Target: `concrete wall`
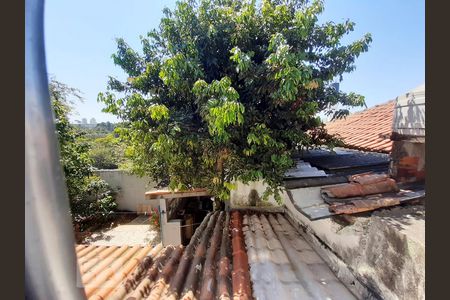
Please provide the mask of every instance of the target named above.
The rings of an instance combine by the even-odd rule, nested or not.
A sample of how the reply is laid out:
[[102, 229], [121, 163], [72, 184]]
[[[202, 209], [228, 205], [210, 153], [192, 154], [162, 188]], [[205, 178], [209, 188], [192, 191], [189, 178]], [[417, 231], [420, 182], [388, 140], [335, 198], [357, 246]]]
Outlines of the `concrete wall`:
[[390, 171], [393, 178], [400, 182], [412, 182], [425, 180], [425, 142], [415, 142], [408, 140], [397, 140], [393, 142], [391, 169]]
[[[156, 209], [160, 203], [156, 200], [145, 200], [145, 192], [155, 190], [156, 183], [152, 182], [149, 177], [140, 177], [131, 174], [124, 170], [98, 170], [94, 173], [107, 182], [115, 190], [119, 190], [115, 200], [118, 204], [118, 209], [140, 212], [142, 209], [142, 205], [150, 205]], [[248, 183], [247, 185], [239, 181], [234, 183], [237, 187], [235, 190], [231, 191], [230, 200], [230, 205], [232, 208], [237, 207], [246, 207], [250, 206], [265, 207], [269, 206], [282, 207], [275, 200], [273, 196], [269, 197], [268, 201], [263, 201], [262, 196], [265, 190], [266, 186], [262, 181]], [[254, 204], [250, 199], [256, 199], [256, 205], [251, 205]], [[288, 196], [286, 195], [282, 195], [283, 198]]]
[[426, 101], [425, 94], [425, 85], [424, 83], [410, 92], [397, 97], [394, 111], [393, 132], [397, 134], [409, 136], [424, 137], [425, 135], [425, 111], [426, 113], [425, 105]]
[[[406, 299], [417, 300], [425, 299], [425, 211], [423, 206], [415, 205], [375, 211], [371, 215], [364, 217], [351, 217], [354, 223], [350, 225], [344, 225], [332, 218], [311, 221], [296, 209], [290, 199], [285, 199], [287, 213], [298, 225], [299, 230], [305, 235], [318, 252], [330, 265], [340, 279], [357, 295], [363, 299], [384, 299], [395, 300]], [[317, 189], [315, 197], [320, 197], [319, 193], [320, 187], [314, 188], [292, 190], [296, 204], [298, 199], [307, 199], [314, 196], [313, 189]]]
[[94, 173], [107, 182], [114, 190], [118, 191], [116, 198], [119, 210], [126, 210], [138, 212], [145, 210], [145, 206], [149, 205], [153, 208], [157, 208], [160, 203], [156, 200], [145, 200], [145, 192], [147, 191], [154, 190], [156, 184], [147, 177], [140, 177], [131, 174], [124, 170], [98, 170]]
[[230, 204], [231, 208], [245, 207], [252, 206], [262, 207], [267, 206], [281, 206], [276, 201], [272, 195], [267, 201], [262, 201], [262, 196], [267, 186], [262, 182], [264, 181], [250, 182], [247, 184], [238, 181], [236, 182], [232, 182], [236, 185], [236, 189], [231, 191], [230, 196]]

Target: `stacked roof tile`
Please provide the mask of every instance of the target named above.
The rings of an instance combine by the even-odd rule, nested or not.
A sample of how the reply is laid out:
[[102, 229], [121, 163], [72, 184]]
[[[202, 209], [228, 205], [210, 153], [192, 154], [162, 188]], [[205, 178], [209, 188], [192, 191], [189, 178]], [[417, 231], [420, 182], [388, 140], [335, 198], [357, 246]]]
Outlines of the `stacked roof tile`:
[[347, 147], [365, 151], [389, 153], [391, 152], [392, 144], [390, 137], [392, 130], [394, 114], [395, 101], [392, 100], [384, 104], [378, 105], [360, 112], [352, 114], [343, 119], [336, 120], [326, 124], [327, 131], [331, 134], [336, 134], [340, 136]]
[[223, 212], [209, 213], [195, 233], [186, 249], [182, 245], [162, 247], [159, 243], [156, 247], [125, 246], [117, 247], [77, 245], [76, 250], [83, 283], [88, 299], [102, 300], [107, 299], [218, 299], [222, 300], [235, 299], [354, 299], [352, 295], [337, 279], [328, 267], [281, 214], [243, 214], [235, 210], [230, 214]]

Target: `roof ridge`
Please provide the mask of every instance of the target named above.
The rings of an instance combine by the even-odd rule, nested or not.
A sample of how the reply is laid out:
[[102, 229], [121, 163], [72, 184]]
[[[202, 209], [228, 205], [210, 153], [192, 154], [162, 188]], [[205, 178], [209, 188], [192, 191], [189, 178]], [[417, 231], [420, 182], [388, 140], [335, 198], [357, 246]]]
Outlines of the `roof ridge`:
[[346, 120], [348, 116], [349, 117], [354, 116], [368, 111], [373, 109], [378, 108], [382, 106], [386, 106], [392, 102], [393, 104], [397, 100], [393, 99], [386, 102], [374, 105], [374, 106], [366, 108], [363, 110], [352, 113], [351, 113], [343, 118], [335, 120], [325, 123], [328, 124], [342, 120]]

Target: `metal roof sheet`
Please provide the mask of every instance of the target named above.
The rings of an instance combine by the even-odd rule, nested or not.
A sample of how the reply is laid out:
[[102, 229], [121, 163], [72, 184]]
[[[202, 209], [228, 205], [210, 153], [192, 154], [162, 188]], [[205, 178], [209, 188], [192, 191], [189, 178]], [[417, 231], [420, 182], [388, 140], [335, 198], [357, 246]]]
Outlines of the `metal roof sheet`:
[[310, 163], [306, 162], [302, 160], [299, 160], [294, 168], [293, 168], [289, 170], [285, 173], [285, 178], [306, 178], [321, 177], [325, 177], [328, 175], [322, 170], [320, 170], [315, 167], [311, 166]]

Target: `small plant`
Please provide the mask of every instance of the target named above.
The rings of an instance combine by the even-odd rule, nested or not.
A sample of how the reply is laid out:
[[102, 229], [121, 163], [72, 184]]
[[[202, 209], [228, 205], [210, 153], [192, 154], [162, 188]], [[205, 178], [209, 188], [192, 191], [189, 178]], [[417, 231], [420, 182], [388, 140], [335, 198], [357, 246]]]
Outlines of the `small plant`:
[[160, 223], [159, 212], [157, 208], [153, 208], [151, 213], [150, 220], [150, 224], [155, 225], [153, 226], [159, 227], [160, 225]]

